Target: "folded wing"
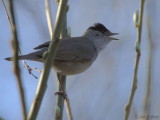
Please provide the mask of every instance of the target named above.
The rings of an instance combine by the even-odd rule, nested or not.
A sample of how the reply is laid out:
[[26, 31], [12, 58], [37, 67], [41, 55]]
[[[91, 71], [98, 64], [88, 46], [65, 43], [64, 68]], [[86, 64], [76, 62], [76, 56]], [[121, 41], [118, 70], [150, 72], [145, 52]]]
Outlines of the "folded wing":
[[82, 62], [88, 60], [86, 61], [90, 60], [89, 61], [95, 60], [96, 56], [97, 58], [96, 50], [94, 44], [90, 41], [83, 37], [75, 37], [77, 38], [73, 38], [65, 39], [61, 40], [58, 46], [57, 52], [56, 55], [55, 60], [66, 61], [77, 61], [81, 62], [82, 60]]
[[[91, 41], [87, 40], [87, 38], [83, 37], [72, 37], [74, 38], [69, 38], [61, 40], [60, 41], [58, 45], [56, 55], [55, 60], [62, 61], [78, 61], [93, 60], [97, 57], [96, 50], [95, 46], [94, 45]], [[50, 42], [51, 41], [47, 42], [34, 48], [34, 49], [38, 50], [36, 49], [43, 49], [49, 47]]]

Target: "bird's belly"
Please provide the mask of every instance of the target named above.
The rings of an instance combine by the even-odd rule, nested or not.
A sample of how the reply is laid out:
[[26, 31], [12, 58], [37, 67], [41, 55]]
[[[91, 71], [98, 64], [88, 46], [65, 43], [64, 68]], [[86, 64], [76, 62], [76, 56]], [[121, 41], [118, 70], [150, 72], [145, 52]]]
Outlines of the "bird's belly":
[[58, 61], [55, 60], [53, 66], [56, 71], [57, 72], [58, 72], [64, 75], [71, 75], [78, 74], [82, 72], [83, 72], [89, 68], [92, 63], [91, 61], [86, 61], [80, 62], [74, 61], [76, 62], [71, 61], [73, 62], [65, 61], [60, 61], [56, 60]]

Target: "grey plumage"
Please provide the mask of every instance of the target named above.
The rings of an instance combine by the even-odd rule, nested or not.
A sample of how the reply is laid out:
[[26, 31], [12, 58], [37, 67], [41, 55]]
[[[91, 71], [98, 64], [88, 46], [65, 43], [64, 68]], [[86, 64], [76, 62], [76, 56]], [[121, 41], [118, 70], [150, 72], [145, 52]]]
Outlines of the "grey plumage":
[[[111, 33], [106, 27], [99, 23], [93, 26], [89, 27], [82, 37], [76, 37], [68, 38], [60, 40], [59, 44], [58, 44], [56, 53], [55, 58], [55, 59], [53, 62], [53, 66], [57, 72], [62, 73], [60, 74], [68, 75], [77, 74], [82, 72], [89, 68], [90, 66], [95, 60], [99, 52], [106, 47], [107, 44], [112, 40], [118, 40], [115, 38], [109, 37], [118, 33]], [[18, 59], [21, 60], [21, 59], [28, 60], [43, 62], [43, 53], [48, 50], [49, 44], [50, 46], [50, 41], [33, 48], [38, 51], [25, 55], [19, 56]], [[8, 58], [5, 59], [7, 60], [11, 60], [14, 58], [10, 57]]]
[[[94, 45], [91, 41], [86, 40], [86, 38], [84, 37], [74, 37], [72, 38], [60, 40], [59, 44], [58, 45], [56, 54], [55, 59], [55, 60], [68, 61], [80, 61], [91, 60], [97, 56], [98, 55], [94, 54], [96, 51], [96, 49]], [[19, 56], [18, 58], [19, 60], [23, 59], [35, 61], [39, 61], [41, 62], [43, 61], [42, 58], [44, 52], [48, 50], [49, 45], [51, 41], [50, 41], [33, 48], [39, 51], [37, 51], [26, 55]], [[12, 57], [8, 57], [10, 58], [4, 58], [7, 60], [12, 60]], [[87, 45], [90, 44], [89, 46]]]
[[[88, 68], [96, 58], [97, 56], [97, 51], [94, 44], [90, 41], [86, 39], [88, 38], [82, 37], [72, 37], [74, 38], [70, 38], [61, 40], [60, 41], [58, 45], [56, 54], [54, 63], [53, 65], [57, 72], [61, 72], [68, 71], [64, 73], [67, 74], [77, 74], [79, 71], [80, 68], [81, 70], [82, 71]], [[50, 43], [50, 42], [51, 41], [47, 42], [34, 48], [35, 49], [38, 51], [25, 55], [19, 56], [18, 59], [21, 60], [21, 59], [28, 60], [43, 62], [43, 61], [42, 57], [44, 52], [48, 50], [48, 47]], [[74, 70], [72, 70], [74, 65], [77, 69], [78, 71]], [[12, 57], [8, 58], [5, 59], [7, 60], [12, 60]], [[60, 71], [58, 70], [61, 69], [66, 69], [62, 71]], [[70, 72], [71, 70], [72, 72], [72, 73]]]

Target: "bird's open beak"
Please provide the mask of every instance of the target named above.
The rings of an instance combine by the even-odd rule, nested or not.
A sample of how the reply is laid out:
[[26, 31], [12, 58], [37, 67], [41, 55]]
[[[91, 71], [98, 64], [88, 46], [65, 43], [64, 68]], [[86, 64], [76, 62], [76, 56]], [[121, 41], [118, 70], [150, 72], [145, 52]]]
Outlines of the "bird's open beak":
[[110, 33], [109, 38], [111, 39], [109, 40], [119, 40], [119, 39], [111, 37], [110, 36], [117, 35], [119, 34], [117, 33]]
[[119, 39], [111, 37], [109, 37], [111, 41], [112, 40], [119, 40]]

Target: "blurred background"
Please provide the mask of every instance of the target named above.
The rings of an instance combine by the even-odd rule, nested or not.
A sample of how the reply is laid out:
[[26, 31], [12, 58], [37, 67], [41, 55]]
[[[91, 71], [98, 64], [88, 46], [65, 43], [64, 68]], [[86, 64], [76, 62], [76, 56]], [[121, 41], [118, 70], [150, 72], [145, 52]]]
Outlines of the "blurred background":
[[[74, 120], [123, 120], [125, 113], [125, 107], [128, 102], [131, 91], [135, 57], [135, 42], [137, 39], [137, 30], [134, 25], [133, 18], [133, 14], [140, 5], [140, 0], [73, 0], [69, 0], [69, 11], [67, 15], [68, 19], [68, 25], [71, 29], [71, 36], [81, 36], [88, 27], [98, 22], [102, 23], [112, 32], [119, 33], [119, 35], [115, 37], [121, 40], [117, 41], [112, 41], [107, 47], [98, 57], [92, 66], [85, 72], [80, 74], [67, 77], [67, 92], [70, 99]], [[142, 35], [141, 51], [141, 55], [138, 74], [138, 87], [134, 99], [129, 120], [141, 119], [144, 114], [144, 106], [147, 88], [147, 80], [151, 79], [150, 99], [149, 110], [149, 116], [155, 118], [151, 120], [160, 120], [160, 93], [159, 95], [160, 87], [160, 76], [159, 72], [160, 64], [160, 57], [159, 53], [160, 49], [160, 21], [159, 23], [160, 16], [159, 12], [160, 0], [145, 0]], [[12, 55], [10, 40], [12, 39], [12, 35], [8, 21], [1, 1], [0, 3], [0, 67], [1, 65], [0, 74], [0, 117], [6, 120], [21, 120], [22, 116], [19, 95], [16, 80], [12, 68], [12, 62], [5, 61], [4, 58]], [[44, 0], [14, 0], [15, 7], [18, 36], [22, 53], [23, 54], [33, 52], [33, 48], [38, 45], [50, 40], [47, 22], [45, 12], [45, 5]], [[56, 99], [54, 94], [57, 88], [57, 81], [55, 72], [52, 69], [49, 79], [47, 88], [37, 120], [52, 120], [55, 112], [55, 101]], [[39, 81], [29, 74], [27, 70], [20, 60], [21, 73], [26, 97], [27, 107], [27, 111], [28, 113]], [[30, 67], [35, 67], [41, 70], [44, 67], [42, 63], [26, 61]], [[53, 22], [55, 19], [57, 8], [57, 3], [53, 0], [51, 0]], [[64, 111], [64, 120], [68, 120], [66, 111]], [[39, 79], [40, 73], [33, 71], [33, 72]], [[7, 1], [5, 1], [6, 5], [8, 6]]]

